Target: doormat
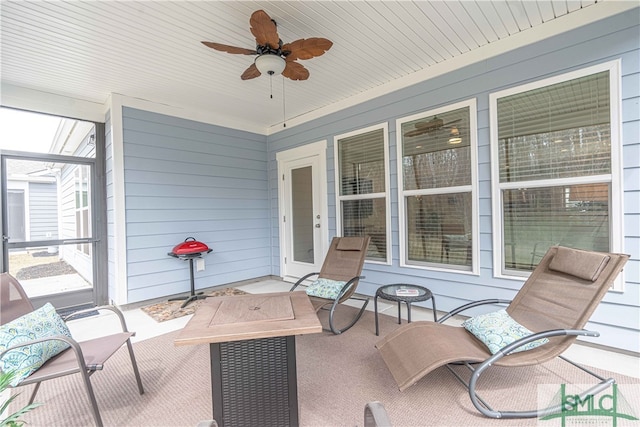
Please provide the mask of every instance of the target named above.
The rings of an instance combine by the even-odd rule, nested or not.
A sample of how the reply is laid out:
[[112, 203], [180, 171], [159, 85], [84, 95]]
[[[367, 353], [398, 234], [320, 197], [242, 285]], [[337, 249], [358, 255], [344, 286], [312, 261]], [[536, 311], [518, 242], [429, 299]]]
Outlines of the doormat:
[[[96, 306], [92, 304], [87, 304], [85, 305], [77, 306], [65, 308], [57, 309], [57, 313], [64, 319], [68, 316], [78, 311], [93, 308]], [[92, 311], [87, 311], [81, 314], [74, 316], [70, 319], [72, 321], [78, 319], [99, 315], [99, 312], [96, 310], [90, 310]]]
[[[162, 322], [193, 314], [197, 309], [205, 300], [203, 298], [190, 302], [186, 307], [182, 308], [181, 307], [185, 300], [168, 301], [141, 307], [141, 310], [158, 322]], [[210, 292], [206, 297], [214, 297], [240, 295], [245, 295], [247, 292], [234, 288], [225, 288]]]

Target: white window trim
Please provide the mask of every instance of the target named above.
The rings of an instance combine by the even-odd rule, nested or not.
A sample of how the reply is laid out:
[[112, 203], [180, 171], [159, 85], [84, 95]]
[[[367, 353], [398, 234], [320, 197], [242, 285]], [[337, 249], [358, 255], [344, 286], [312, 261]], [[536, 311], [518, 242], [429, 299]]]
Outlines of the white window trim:
[[[477, 102], [476, 97], [468, 100], [448, 105], [435, 109], [396, 119], [397, 179], [398, 199], [399, 243], [400, 252], [399, 263], [400, 267], [412, 268], [423, 270], [452, 272], [470, 275], [479, 275], [479, 207], [478, 195], [477, 118]], [[439, 188], [435, 190], [404, 190], [402, 163], [402, 124], [425, 117], [433, 116], [465, 107], [469, 107], [470, 121], [470, 133], [471, 185], [452, 188]], [[405, 197], [417, 194], [440, 194], [445, 191], [450, 193], [471, 191], [472, 207], [472, 261], [471, 270], [463, 270], [438, 266], [410, 264], [406, 262], [407, 250], [406, 224], [405, 215]]]
[[[333, 140], [334, 160], [334, 175], [336, 215], [336, 235], [342, 236], [342, 222], [341, 201], [346, 200], [355, 200], [363, 198], [385, 198], [385, 204], [386, 216], [385, 220], [386, 226], [386, 261], [381, 261], [365, 259], [365, 262], [373, 264], [387, 265], [391, 265], [392, 256], [391, 223], [390, 186], [388, 122], [384, 122], [379, 124], [334, 136]], [[367, 194], [366, 197], [354, 196], [340, 196], [340, 178], [338, 146], [338, 140], [357, 135], [374, 131], [379, 129], [383, 130], [385, 191], [384, 193], [377, 193]]]
[[[624, 215], [623, 198], [623, 173], [621, 127], [622, 96], [621, 91], [621, 59], [604, 63], [544, 79], [489, 94], [490, 118], [490, 142], [491, 164], [493, 257], [493, 274], [495, 278], [512, 279], [522, 281], [523, 277], [528, 277], [530, 273], [518, 273], [510, 271], [503, 271], [502, 228], [503, 223], [501, 189], [508, 188], [510, 184], [500, 184], [499, 179], [498, 127], [497, 120], [497, 102], [499, 98], [583, 77], [605, 71], [609, 71], [610, 93], [611, 153], [611, 174], [604, 175], [597, 177], [589, 177], [589, 182], [596, 180], [611, 183], [611, 217], [610, 238], [612, 252], [623, 252], [624, 239], [623, 234]], [[624, 292], [624, 278], [621, 272], [610, 291]], [[527, 182], [512, 183], [514, 188], [533, 185]], [[566, 181], [585, 182], [584, 178], [567, 179]], [[541, 180], [536, 182], [535, 186], [541, 186], [545, 182]]]

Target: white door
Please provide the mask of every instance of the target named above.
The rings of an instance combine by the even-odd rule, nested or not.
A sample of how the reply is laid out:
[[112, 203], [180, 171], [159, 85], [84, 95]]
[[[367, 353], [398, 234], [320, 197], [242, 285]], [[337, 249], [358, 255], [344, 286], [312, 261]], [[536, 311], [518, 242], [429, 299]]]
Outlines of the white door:
[[326, 163], [325, 159], [326, 141], [278, 153], [280, 224], [281, 245], [280, 243], [281, 276], [288, 281], [295, 281], [308, 273], [319, 272], [328, 246], [327, 210], [326, 201]]

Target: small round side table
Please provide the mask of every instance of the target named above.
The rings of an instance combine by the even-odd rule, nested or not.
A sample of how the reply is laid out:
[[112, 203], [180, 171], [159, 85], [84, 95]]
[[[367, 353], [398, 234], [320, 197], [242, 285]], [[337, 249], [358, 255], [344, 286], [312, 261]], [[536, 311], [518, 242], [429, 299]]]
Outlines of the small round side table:
[[389, 285], [385, 285], [377, 289], [374, 299], [375, 325], [376, 331], [376, 335], [379, 335], [378, 311], [377, 304], [378, 297], [390, 301], [394, 301], [398, 302], [398, 323], [401, 324], [401, 305], [403, 302], [407, 304], [408, 323], [411, 323], [411, 303], [425, 301], [431, 299], [433, 312], [434, 322], [438, 321], [437, 320], [435, 297], [429, 289], [421, 286], [410, 284], [393, 284]]

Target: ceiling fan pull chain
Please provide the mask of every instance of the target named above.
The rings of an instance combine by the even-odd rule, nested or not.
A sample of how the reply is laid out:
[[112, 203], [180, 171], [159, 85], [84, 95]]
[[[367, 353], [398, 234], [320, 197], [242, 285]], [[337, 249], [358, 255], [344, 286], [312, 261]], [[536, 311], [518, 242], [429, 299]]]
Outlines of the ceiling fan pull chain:
[[283, 75], [283, 81], [282, 86], [283, 96], [282, 101], [283, 99], [283, 127], [286, 127], [286, 119], [285, 100], [285, 79]]
[[273, 74], [271, 73], [269, 74], [270, 84], [270, 98], [273, 99], [273, 89], [272, 84]]

